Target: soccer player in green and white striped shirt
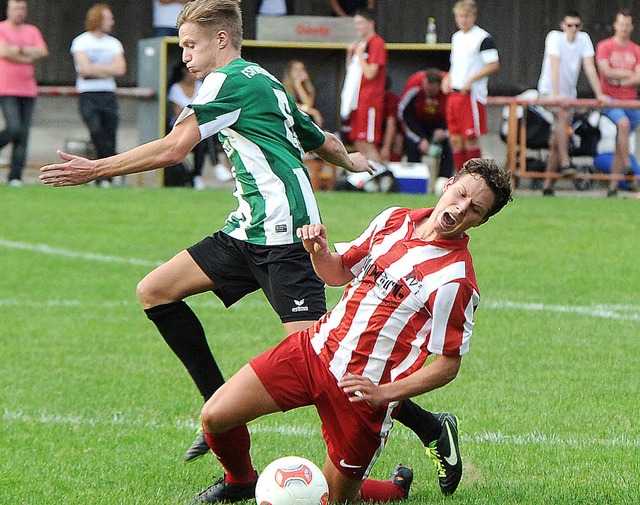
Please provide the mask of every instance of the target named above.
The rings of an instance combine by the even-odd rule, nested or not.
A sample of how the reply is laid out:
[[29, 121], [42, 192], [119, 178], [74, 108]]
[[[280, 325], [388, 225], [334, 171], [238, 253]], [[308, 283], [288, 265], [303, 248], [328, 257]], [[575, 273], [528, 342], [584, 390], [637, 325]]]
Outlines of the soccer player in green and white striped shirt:
[[178, 21], [183, 58], [190, 72], [204, 81], [193, 104], [183, 111], [172, 130], [165, 137], [108, 158], [93, 160], [58, 152], [64, 162], [42, 167], [41, 181], [54, 186], [78, 185], [95, 179], [146, 171], [179, 163], [203, 138], [217, 134], [234, 166], [238, 207], [227, 219], [222, 230], [181, 252], [146, 276], [138, 285], [137, 295], [149, 318], [155, 323], [163, 337], [188, 370], [205, 402], [224, 381], [208, 346], [203, 328], [195, 314], [182, 299], [201, 292], [213, 291], [227, 307], [251, 292], [262, 289], [281, 319], [287, 334], [308, 326], [326, 312], [324, 285], [314, 272], [308, 255], [295, 234], [297, 228], [305, 224], [320, 223], [320, 216], [302, 156], [305, 151], [314, 151], [329, 162], [355, 172], [372, 171], [366, 159], [359, 153], [348, 154], [340, 141], [332, 134], [321, 130], [297, 107], [280, 82], [258, 65], [241, 59], [242, 26], [239, 0], [198, 0], [187, 3]]

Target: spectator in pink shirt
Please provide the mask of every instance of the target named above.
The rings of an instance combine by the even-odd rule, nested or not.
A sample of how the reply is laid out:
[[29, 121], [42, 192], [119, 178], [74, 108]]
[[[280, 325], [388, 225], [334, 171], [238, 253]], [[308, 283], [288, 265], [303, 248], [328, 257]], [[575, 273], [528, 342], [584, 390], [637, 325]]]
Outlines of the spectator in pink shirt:
[[[638, 86], [640, 82], [640, 47], [630, 39], [634, 28], [633, 19], [630, 11], [624, 9], [617, 12], [613, 23], [614, 35], [598, 43], [596, 50], [596, 61], [600, 77], [600, 82], [603, 93], [612, 99], [611, 106], [603, 110], [603, 114], [615, 124], [617, 129], [616, 147], [611, 170], [613, 174], [635, 175], [631, 165], [629, 142], [629, 136], [636, 128], [640, 122], [640, 109], [626, 109], [615, 105], [616, 100], [635, 100], [638, 96]], [[612, 197], [617, 195], [619, 181], [612, 179], [609, 183], [608, 196]], [[631, 186], [635, 192], [640, 190], [634, 180]]]
[[5, 117], [5, 129], [0, 132], [0, 150], [9, 143], [13, 144], [8, 181], [11, 186], [22, 186], [22, 173], [26, 162], [28, 138], [37, 91], [34, 69], [34, 61], [47, 56], [49, 51], [39, 29], [33, 25], [25, 23], [27, 8], [27, 0], [9, 0], [7, 7], [7, 19], [0, 23], [0, 105]]

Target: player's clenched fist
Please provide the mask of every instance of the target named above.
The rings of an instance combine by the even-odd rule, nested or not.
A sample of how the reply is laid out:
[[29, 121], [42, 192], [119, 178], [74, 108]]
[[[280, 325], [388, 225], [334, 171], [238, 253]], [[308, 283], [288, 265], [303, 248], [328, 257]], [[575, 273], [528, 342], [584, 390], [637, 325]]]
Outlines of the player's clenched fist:
[[301, 239], [306, 251], [312, 254], [316, 254], [325, 252], [329, 252], [326, 227], [322, 224], [312, 224], [310, 225], [305, 225], [297, 229], [297, 236]]

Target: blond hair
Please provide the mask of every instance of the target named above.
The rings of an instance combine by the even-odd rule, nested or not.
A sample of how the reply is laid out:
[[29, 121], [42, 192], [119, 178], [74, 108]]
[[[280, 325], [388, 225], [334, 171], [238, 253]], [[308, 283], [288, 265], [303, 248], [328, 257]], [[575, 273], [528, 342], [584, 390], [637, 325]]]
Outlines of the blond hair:
[[477, 5], [475, 0], [458, 0], [454, 5], [453, 10], [454, 14], [456, 11], [462, 11], [473, 15], [477, 15]]
[[242, 27], [242, 15], [240, 7], [240, 0], [192, 0], [185, 5], [177, 20], [176, 24], [179, 30], [181, 25], [188, 22], [198, 24], [212, 35], [221, 30], [225, 31], [229, 35], [231, 43], [236, 49], [240, 49], [243, 40]]

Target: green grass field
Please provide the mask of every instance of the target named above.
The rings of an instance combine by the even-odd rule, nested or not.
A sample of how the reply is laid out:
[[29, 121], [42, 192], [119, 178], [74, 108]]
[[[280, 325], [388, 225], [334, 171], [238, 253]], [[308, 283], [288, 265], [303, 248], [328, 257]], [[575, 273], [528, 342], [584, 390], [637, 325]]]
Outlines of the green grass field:
[[[235, 203], [230, 192], [120, 188], [107, 191], [89, 187], [58, 189], [31, 186], [20, 189], [0, 188], [0, 404], [0, 504], [185, 504], [222, 470], [211, 455], [185, 466], [181, 458], [198, 424], [199, 398], [185, 371], [139, 308], [135, 296], [135, 284], [155, 265], [218, 228]], [[520, 197], [482, 227], [471, 231], [471, 245], [483, 297], [471, 346], [458, 378], [445, 388], [417, 399], [427, 409], [454, 411], [461, 419], [461, 446], [466, 471], [457, 494], [446, 500], [440, 496], [434, 469], [411, 433], [398, 425], [371, 476], [384, 479], [398, 461], [414, 467], [415, 479], [408, 504], [640, 504], [640, 302], [639, 297], [640, 203], [630, 200]], [[189, 299], [204, 324], [214, 353], [227, 376], [251, 358], [283, 337], [281, 325], [261, 294], [252, 295], [228, 311], [209, 293]], [[294, 453], [323, 464], [324, 446], [312, 408], [263, 418], [251, 425], [254, 462], [260, 469], [275, 458]], [[434, 198], [408, 195], [320, 194], [318, 198], [332, 241], [354, 238], [380, 210], [392, 205], [429, 206]], [[336, 302], [342, 290], [328, 290], [330, 307]]]

